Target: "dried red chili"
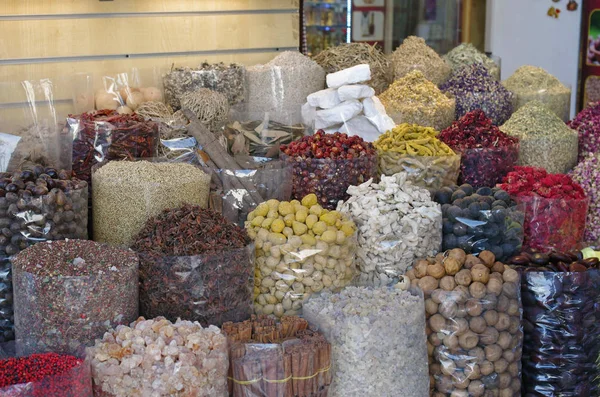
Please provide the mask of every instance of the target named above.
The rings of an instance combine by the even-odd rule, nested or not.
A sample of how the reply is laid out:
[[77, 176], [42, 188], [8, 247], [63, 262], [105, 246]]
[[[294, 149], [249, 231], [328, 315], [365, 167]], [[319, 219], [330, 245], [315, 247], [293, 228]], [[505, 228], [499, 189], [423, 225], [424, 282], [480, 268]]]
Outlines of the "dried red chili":
[[439, 138], [455, 151], [461, 153], [461, 172], [459, 178], [459, 184], [467, 183], [476, 188], [483, 187], [492, 187], [501, 181], [502, 177], [512, 170], [518, 159], [519, 145], [519, 140], [504, 133], [496, 126], [492, 122], [480, 108], [467, 113], [439, 134]]

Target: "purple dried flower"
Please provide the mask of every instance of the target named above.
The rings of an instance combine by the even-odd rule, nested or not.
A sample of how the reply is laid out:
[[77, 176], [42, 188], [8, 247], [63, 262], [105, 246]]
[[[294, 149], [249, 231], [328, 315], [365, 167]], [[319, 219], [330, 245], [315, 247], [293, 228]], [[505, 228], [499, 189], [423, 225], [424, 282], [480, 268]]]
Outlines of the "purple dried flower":
[[578, 182], [585, 192], [590, 201], [589, 205], [584, 239], [587, 241], [596, 241], [600, 239], [600, 161], [599, 154], [591, 154], [586, 157], [572, 170], [571, 175], [574, 181]]
[[595, 153], [600, 151], [600, 102], [598, 102], [584, 109], [579, 113], [571, 121], [567, 122], [567, 125], [578, 132], [579, 140], [579, 152], [578, 161], [581, 162], [590, 153]]

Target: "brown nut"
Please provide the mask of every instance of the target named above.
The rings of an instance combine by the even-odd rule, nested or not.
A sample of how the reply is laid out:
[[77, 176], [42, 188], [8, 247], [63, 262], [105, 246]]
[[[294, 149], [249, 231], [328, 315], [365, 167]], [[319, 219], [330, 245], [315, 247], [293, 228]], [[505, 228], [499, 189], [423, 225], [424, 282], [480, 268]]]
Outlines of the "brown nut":
[[469, 287], [469, 291], [471, 296], [476, 299], [482, 299], [486, 294], [486, 288], [484, 284], [480, 282], [473, 282]]
[[513, 377], [517, 377], [519, 374], [521, 370], [521, 365], [520, 361], [515, 361], [511, 363], [510, 363], [508, 367], [508, 373]]
[[464, 372], [468, 379], [472, 380], [479, 379], [481, 376], [479, 365], [477, 364], [470, 363], [465, 367]]
[[502, 357], [508, 362], [506, 363], [510, 363], [514, 362], [515, 357], [515, 353], [511, 350], [504, 350], [503, 355]]
[[480, 371], [483, 376], [486, 376], [491, 374], [494, 370], [494, 366], [492, 362], [485, 360], [487, 361], [483, 361], [480, 365]]
[[456, 274], [460, 271], [462, 266], [459, 261], [455, 258], [451, 257], [448, 257], [444, 259], [443, 264], [445, 271], [445, 273], [452, 276]]
[[508, 332], [504, 331], [499, 333], [498, 339], [496, 343], [504, 350], [508, 349], [512, 341], [513, 336]]
[[490, 279], [496, 279], [501, 282], [503, 283], [503, 281], [502, 274], [498, 272], [491, 272], [490, 275]]
[[[474, 317], [480, 316], [483, 311], [483, 307], [481, 302], [479, 300], [475, 299], [468, 299], [465, 305], [466, 309], [466, 310], [469, 315], [469, 316]], [[481, 319], [485, 322], [483, 318]]]
[[436, 314], [438, 311], [438, 304], [434, 302], [431, 298], [429, 298], [425, 300], [425, 310], [427, 314], [432, 315]]
[[480, 253], [479, 254], [479, 259], [489, 268], [491, 268], [494, 264], [496, 260], [495, 255], [490, 251], [485, 250]]
[[440, 362], [441, 368], [441, 372], [442, 374], [450, 376], [454, 374], [456, 370], [456, 366], [453, 360], [441, 360]]
[[508, 330], [510, 333], [514, 335], [518, 333], [521, 328], [521, 322], [518, 316], [515, 316], [510, 318], [510, 324]]
[[508, 314], [504, 313], [499, 313], [498, 316], [498, 320], [495, 326], [495, 329], [499, 331], [499, 332], [507, 330], [510, 326], [510, 317]]
[[457, 349], [459, 347], [458, 338], [457, 336], [451, 334], [449, 335], [445, 335], [443, 339], [443, 343], [448, 349], [453, 350]]
[[492, 345], [485, 346], [484, 349], [486, 356], [486, 360], [491, 361], [489, 362], [494, 362], [500, 359], [502, 356], [503, 351], [501, 347], [496, 344], [490, 344]]
[[461, 267], [464, 265], [467, 255], [462, 249], [456, 248], [453, 249], [448, 251], [447, 253], [447, 257], [456, 259]]
[[430, 295], [432, 291], [438, 288], [438, 280], [435, 278], [431, 276], [425, 276], [418, 281], [418, 287], [422, 289], [424, 293], [424, 294], [428, 296]]
[[506, 269], [502, 275], [505, 282], [513, 283], [518, 284], [520, 283], [520, 278], [519, 274], [516, 270], [509, 268], [507, 269]]
[[499, 296], [502, 292], [502, 288], [503, 284], [502, 280], [498, 280], [495, 278], [490, 278], [486, 286], [489, 292], [497, 296]]
[[483, 263], [479, 258], [471, 254], [466, 257], [465, 263], [464, 265], [465, 269], [471, 269], [474, 265]]
[[487, 326], [487, 325], [483, 317], [472, 317], [469, 321], [469, 326], [470, 330], [477, 334], [481, 334], [482, 333], [486, 330]]
[[467, 316], [467, 313], [465, 304], [461, 303], [457, 305], [457, 308], [456, 317], [461, 318], [463, 318]]
[[428, 264], [427, 260], [421, 259], [416, 261], [413, 267], [415, 274], [416, 278], [422, 278], [426, 276], [427, 274], [427, 270]]
[[496, 295], [488, 292], [481, 301], [483, 309], [486, 310], [490, 310], [496, 308], [498, 299]]
[[453, 333], [454, 335], [458, 336], [462, 335], [469, 330], [469, 325], [468, 321], [464, 318], [457, 318], [449, 321], [449, 323], [447, 327], [449, 332]]
[[513, 283], [505, 282], [503, 285], [503, 294], [508, 297], [511, 298], [517, 298], [520, 291], [519, 292], [520, 285], [518, 286], [517, 284]]
[[511, 382], [511, 387], [514, 393], [513, 395], [519, 395], [520, 392], [521, 394], [521, 388], [522, 384], [521, 383], [520, 376], [518, 377], [514, 376]]
[[406, 271], [405, 275], [411, 280], [416, 278], [415, 270], [414, 268], [410, 268], [410, 269]]
[[438, 304], [442, 302], [441, 301], [445, 300], [447, 293], [446, 291], [439, 289], [435, 289], [437, 290], [432, 291], [431, 296], [432, 301]]
[[467, 331], [467, 332], [460, 336], [459, 339], [459, 343], [462, 348], [468, 350], [473, 348], [477, 346], [479, 339], [477, 335], [473, 332], [471, 331]]
[[470, 293], [468, 288], [464, 286], [460, 285], [454, 289], [450, 295], [453, 300], [458, 303], [465, 303], [470, 297]]
[[498, 299], [496, 309], [499, 312], [506, 312], [508, 308], [510, 300], [509, 299], [509, 298], [504, 295], [502, 295], [498, 297]]
[[469, 395], [473, 397], [479, 397], [484, 396], [485, 391], [485, 387], [483, 383], [479, 380], [474, 380], [469, 384], [468, 391]]
[[446, 319], [440, 314], [435, 314], [429, 318], [428, 323], [433, 332], [442, 332], [446, 330]]
[[497, 272], [501, 274], [503, 274], [506, 268], [508, 268], [503, 263], [496, 261], [498, 262], [495, 262], [491, 269], [492, 272]]
[[520, 306], [519, 301], [515, 299], [511, 299], [509, 302], [509, 304], [507, 310], [507, 314], [509, 314], [511, 316], [518, 316], [520, 312]]
[[462, 269], [454, 276], [455, 280], [458, 285], [466, 286], [467, 287], [471, 284], [472, 280], [471, 274], [470, 270], [464, 269]]
[[440, 288], [447, 291], [452, 291], [456, 288], [456, 283], [454, 277], [446, 275], [440, 281]]
[[[480, 338], [480, 340], [482, 344], [486, 345], [490, 345], [495, 344], [498, 340], [499, 336], [499, 332], [493, 327], [488, 327], [481, 333]], [[495, 360], [490, 360], [493, 361]]]
[[427, 275], [431, 276], [439, 280], [440, 279], [445, 276], [445, 272], [444, 267], [443, 265], [439, 263], [434, 263], [436, 264], [432, 264], [427, 267]]
[[509, 365], [508, 361], [503, 358], [500, 358], [494, 362], [494, 368], [495, 372], [499, 374], [503, 373], [508, 370], [508, 365]]
[[476, 282], [480, 282], [484, 284], [487, 284], [489, 280], [490, 274], [490, 270], [485, 265], [479, 264], [474, 266], [471, 270], [471, 274], [472, 280]]
[[498, 319], [498, 313], [494, 310], [487, 310], [484, 314], [484, 318], [488, 326], [493, 326], [497, 323]]
[[[462, 372], [458, 372], [458, 371], [454, 373], [454, 385], [457, 389], [461, 389], [466, 392], [465, 388], [466, 389], [467, 389], [470, 383], [470, 381], [467, 376]], [[468, 397], [468, 393], [464, 395], [464, 396]], [[461, 396], [463, 396], [463, 395], [462, 393]]]
[[436, 332], [433, 332], [430, 336], [429, 334], [428, 340], [432, 345], [436, 347], [441, 345], [442, 344], [442, 340], [441, 339]]
[[453, 378], [449, 375], [445, 375], [447, 376], [437, 376], [435, 380], [435, 388], [445, 396], [453, 390], [454, 390], [453, 383]]
[[475, 363], [480, 364], [485, 360], [485, 354], [484, 350], [480, 347], [476, 347], [468, 351], [468, 356], [473, 358]]
[[[505, 372], [506, 373], [500, 373], [498, 379], [498, 386], [502, 389], [506, 389], [510, 387], [512, 378], [509, 373]], [[513, 394], [509, 395], [512, 396], [512, 395]]]
[[456, 317], [458, 308], [456, 303], [450, 300], [446, 300], [439, 304], [438, 309], [439, 314], [440, 314], [447, 319], [451, 319]]
[[[469, 397], [468, 390], [456, 389], [451, 392], [450, 397]], [[458, 387], [458, 385], [455, 380], [455, 386]]]

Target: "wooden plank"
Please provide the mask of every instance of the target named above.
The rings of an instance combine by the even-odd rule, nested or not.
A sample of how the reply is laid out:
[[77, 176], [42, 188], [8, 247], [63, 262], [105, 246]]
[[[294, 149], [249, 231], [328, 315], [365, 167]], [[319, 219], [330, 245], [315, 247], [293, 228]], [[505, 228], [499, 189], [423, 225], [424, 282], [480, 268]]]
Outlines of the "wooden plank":
[[139, 54], [261, 48], [295, 47], [298, 45], [297, 32], [292, 28], [294, 20], [298, 20], [298, 14], [221, 15], [121, 18], [87, 19], [83, 21], [75, 19], [53, 20], [36, 20], [0, 21], [0, 59], [94, 56], [121, 54]]
[[[170, 69], [172, 65], [194, 67], [205, 61], [211, 63], [221, 62], [228, 63], [238, 63], [248, 66], [260, 63], [266, 63], [276, 56], [279, 52], [261, 52], [259, 53], [223, 54], [207, 56], [197, 56], [155, 57], [131, 59], [115, 59], [99, 61], [41, 63], [22, 65], [0, 65], [0, 82], [5, 82], [0, 84], [0, 104], [20, 102], [25, 100], [20, 82], [24, 80], [38, 80], [44, 78], [49, 78], [56, 83], [57, 90], [54, 94], [56, 99], [71, 99], [74, 85], [81, 86], [76, 90], [82, 90], [81, 78], [77, 78], [78, 73], [92, 74], [95, 88], [101, 87], [102, 76], [110, 76], [131, 71], [134, 67], [139, 69], [143, 79], [147, 80], [153, 74], [160, 75]], [[143, 85], [150, 84], [142, 81]]]
[[54, 14], [114, 13], [141, 12], [187, 12], [210, 11], [226, 11], [266, 9], [293, 9], [298, 10], [298, 0], [173, 0], [120, 0], [108, 1], [86, 0], [2, 0], [2, 7], [0, 7], [0, 15], [29, 15]]

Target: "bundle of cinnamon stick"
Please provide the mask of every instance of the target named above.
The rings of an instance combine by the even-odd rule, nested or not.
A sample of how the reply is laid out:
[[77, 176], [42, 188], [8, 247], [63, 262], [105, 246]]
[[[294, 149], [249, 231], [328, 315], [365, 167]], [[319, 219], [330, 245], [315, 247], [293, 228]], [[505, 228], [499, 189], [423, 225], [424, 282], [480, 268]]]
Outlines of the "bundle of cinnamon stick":
[[230, 350], [229, 388], [230, 396], [239, 397], [326, 397], [331, 380], [331, 346], [321, 334], [308, 328], [308, 321], [295, 316], [285, 316], [278, 320], [264, 315], [254, 316], [251, 319], [240, 323], [224, 323], [222, 329], [227, 336]]

